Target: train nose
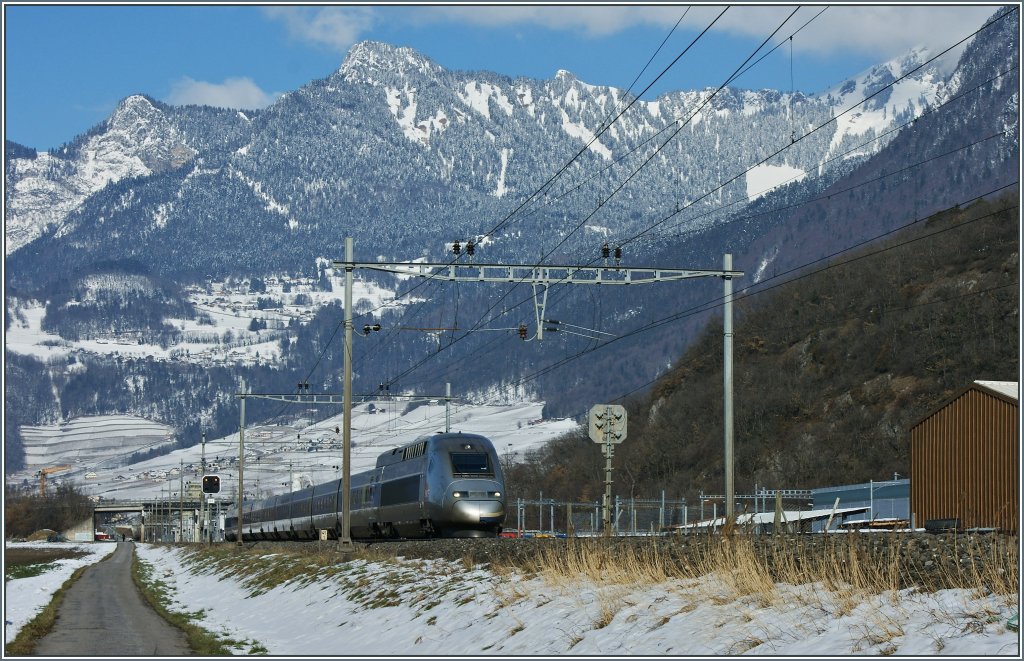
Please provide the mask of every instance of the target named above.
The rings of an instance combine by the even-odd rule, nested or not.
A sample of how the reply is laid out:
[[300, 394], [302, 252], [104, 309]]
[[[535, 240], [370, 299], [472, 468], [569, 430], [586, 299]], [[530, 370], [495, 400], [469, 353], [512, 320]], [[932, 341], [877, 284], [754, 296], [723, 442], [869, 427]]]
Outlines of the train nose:
[[486, 523], [493, 523], [501, 521], [505, 516], [503, 502], [498, 500], [458, 500], [452, 505], [452, 518], [454, 522], [471, 524]]

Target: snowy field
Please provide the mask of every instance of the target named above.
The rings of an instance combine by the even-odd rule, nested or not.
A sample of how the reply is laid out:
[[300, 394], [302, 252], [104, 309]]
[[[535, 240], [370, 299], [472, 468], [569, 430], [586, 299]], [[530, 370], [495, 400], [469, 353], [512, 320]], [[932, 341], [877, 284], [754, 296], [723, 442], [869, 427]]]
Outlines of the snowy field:
[[[244, 475], [247, 495], [261, 497], [335, 479], [342, 474], [342, 435], [334, 431], [344, 424], [341, 414], [313, 424], [303, 423], [273, 426], [257, 425], [246, 428]], [[70, 465], [72, 469], [50, 475], [48, 484], [69, 478], [88, 495], [119, 500], [163, 498], [177, 499], [182, 488], [188, 493], [188, 483], [200, 483], [203, 452], [202, 443], [142, 462], [123, 465], [123, 461], [134, 449], [121, 449], [118, 455], [91, 456], [95, 462], [79, 462], [81, 449], [73, 443], [63, 443], [47, 456], [50, 465]], [[356, 404], [352, 414], [352, 474], [372, 468], [378, 455], [427, 434], [445, 430], [446, 408], [443, 402], [426, 403], [408, 410], [406, 401], [384, 400]], [[577, 427], [571, 419], [542, 420], [543, 402], [527, 402], [509, 405], [477, 405], [453, 403], [449, 411], [451, 430], [482, 434], [491, 440], [499, 454], [511, 461], [521, 460], [525, 453]], [[238, 432], [219, 438], [208, 438], [205, 446], [206, 472], [221, 475], [221, 491], [230, 498], [236, 497], [239, 438]], [[8, 483], [37, 482], [36, 467], [8, 477]], [[99, 442], [84, 421], [75, 426], [91, 448]], [[95, 418], [97, 429], [111, 426], [110, 417]]]
[[115, 550], [116, 543], [84, 543], [80, 544], [63, 542], [55, 543], [42, 541], [32, 542], [6, 543], [6, 549], [24, 548], [66, 549], [87, 552], [85, 557], [53, 561], [54, 568], [37, 576], [28, 577], [5, 581], [4, 598], [5, 644], [10, 643], [21, 629], [49, 604], [53, 595], [70, 576], [80, 567], [93, 564], [105, 558]]
[[[770, 603], [750, 597], [736, 597], [712, 578], [649, 585], [594, 585], [587, 582], [497, 575], [486, 569], [439, 561], [407, 560], [397, 565], [354, 561], [332, 577], [300, 578], [261, 593], [231, 578], [196, 571], [174, 548], [137, 544], [139, 557], [154, 568], [154, 577], [168, 583], [176, 611], [203, 612], [202, 627], [242, 643], [234, 650], [239, 656], [262, 648], [271, 655], [376, 657], [380, 655], [615, 656], [728, 656], [741, 654], [783, 656], [1019, 656], [1019, 636], [1005, 625], [1018, 610], [996, 596], [979, 597], [961, 590], [863, 597], [859, 603], [845, 606], [813, 586], [780, 586]], [[6, 640], [10, 640], [74, 569], [70, 566], [94, 561], [113, 550], [114, 544], [83, 544], [97, 555], [37, 577], [8, 582], [5, 597]]]

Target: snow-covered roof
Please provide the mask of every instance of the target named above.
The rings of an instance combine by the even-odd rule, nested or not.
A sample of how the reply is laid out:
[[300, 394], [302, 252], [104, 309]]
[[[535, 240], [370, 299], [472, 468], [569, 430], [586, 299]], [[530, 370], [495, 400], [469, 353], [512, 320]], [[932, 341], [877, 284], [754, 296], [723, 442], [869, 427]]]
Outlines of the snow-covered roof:
[[988, 389], [992, 390], [1001, 394], [1019, 401], [1019, 386], [1018, 382], [992, 381], [988, 381], [976, 380], [975, 383]]
[[[781, 519], [785, 523], [796, 523], [803, 521], [823, 520], [831, 516], [841, 517], [846, 514], [863, 512], [867, 510], [868, 506], [859, 506], [839, 509], [828, 508], [813, 510], [783, 510]], [[756, 525], [773, 524], [776, 516], [775, 510], [766, 512], [738, 514], [737, 519], [737, 525]], [[676, 528], [688, 528], [719, 527], [725, 524], [725, 517], [719, 517], [714, 519], [676, 526]]]

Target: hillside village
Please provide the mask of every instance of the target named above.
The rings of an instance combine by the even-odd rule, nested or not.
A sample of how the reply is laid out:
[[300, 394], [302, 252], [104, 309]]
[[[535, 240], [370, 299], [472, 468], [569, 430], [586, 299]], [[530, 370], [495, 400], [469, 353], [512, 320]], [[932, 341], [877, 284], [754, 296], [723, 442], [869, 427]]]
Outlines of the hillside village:
[[[111, 357], [116, 360], [135, 359], [187, 362], [203, 366], [256, 366], [273, 364], [280, 354], [280, 341], [290, 337], [289, 328], [309, 323], [323, 306], [342, 302], [343, 278], [325, 266], [321, 279], [299, 276], [274, 275], [261, 279], [208, 279], [203, 285], [190, 284], [183, 287], [183, 292], [198, 313], [195, 320], [169, 319], [165, 321], [179, 330], [178, 341], [166, 347], [143, 343], [134, 332], [109, 333], [75, 341], [66, 340], [41, 329], [45, 308], [40, 301], [18, 301], [13, 310], [7, 345], [19, 352], [45, 358], [78, 352]], [[393, 308], [417, 302], [416, 297], [407, 297], [400, 303], [395, 301], [395, 292], [368, 281], [356, 279], [353, 285], [353, 296], [358, 310]]]

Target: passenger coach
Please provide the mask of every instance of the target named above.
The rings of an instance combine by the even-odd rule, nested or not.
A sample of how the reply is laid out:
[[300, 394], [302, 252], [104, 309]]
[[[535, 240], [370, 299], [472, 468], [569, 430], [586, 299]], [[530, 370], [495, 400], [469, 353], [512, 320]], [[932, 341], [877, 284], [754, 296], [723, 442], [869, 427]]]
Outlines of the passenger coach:
[[[499, 461], [492, 443], [485, 436], [461, 433], [437, 433], [379, 455], [374, 469], [350, 476], [351, 537], [355, 539], [498, 536], [505, 518], [504, 482]], [[243, 504], [242, 533], [244, 540], [318, 540], [320, 530], [327, 530], [329, 538], [338, 539], [342, 526], [341, 479], [297, 491]], [[225, 519], [226, 540], [236, 541], [238, 526], [236, 508]]]

